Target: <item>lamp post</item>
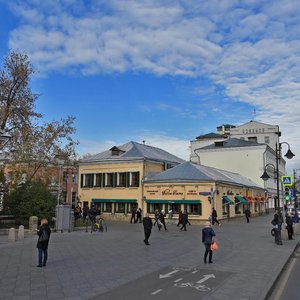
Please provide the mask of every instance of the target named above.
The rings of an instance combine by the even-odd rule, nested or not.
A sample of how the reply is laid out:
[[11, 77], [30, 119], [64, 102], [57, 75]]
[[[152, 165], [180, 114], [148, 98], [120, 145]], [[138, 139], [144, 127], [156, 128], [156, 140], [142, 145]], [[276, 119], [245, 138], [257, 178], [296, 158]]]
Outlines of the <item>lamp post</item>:
[[277, 194], [275, 203], [275, 209], [279, 209], [280, 207], [280, 201], [279, 184], [280, 180], [279, 175], [279, 162], [281, 158], [281, 145], [284, 144], [288, 145], [288, 150], [286, 154], [284, 156], [288, 158], [288, 159], [292, 159], [295, 156], [290, 149], [290, 145], [286, 142], [281, 142], [280, 144], [276, 143], [276, 149], [275, 147], [276, 157], [276, 168], [273, 164], [269, 163], [264, 167], [264, 172], [262, 176], [259, 178], [261, 178], [265, 181], [269, 179], [270, 177], [266, 171], [266, 169], [268, 166], [272, 166], [274, 169], [274, 174], [276, 174], [276, 190]]

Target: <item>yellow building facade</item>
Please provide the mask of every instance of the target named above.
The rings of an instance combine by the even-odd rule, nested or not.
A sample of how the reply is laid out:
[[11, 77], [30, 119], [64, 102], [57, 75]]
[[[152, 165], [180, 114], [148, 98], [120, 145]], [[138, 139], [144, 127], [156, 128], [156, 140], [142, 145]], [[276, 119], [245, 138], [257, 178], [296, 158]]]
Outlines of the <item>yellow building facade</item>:
[[78, 196], [83, 207], [94, 205], [107, 219], [120, 220], [129, 220], [134, 208], [141, 208], [143, 214], [148, 213], [153, 216], [156, 211], [164, 210], [166, 214], [172, 209], [174, 219], [178, 217], [180, 211], [188, 211], [190, 221], [201, 222], [209, 218], [212, 208], [216, 209], [219, 219], [239, 217], [243, 215], [246, 207], [249, 207], [253, 215], [262, 213], [266, 211], [265, 191], [246, 178], [237, 174], [213, 168], [197, 165], [190, 162], [186, 162], [160, 149], [133, 142], [118, 147], [114, 147], [103, 153], [81, 161], [79, 165], [79, 181]]

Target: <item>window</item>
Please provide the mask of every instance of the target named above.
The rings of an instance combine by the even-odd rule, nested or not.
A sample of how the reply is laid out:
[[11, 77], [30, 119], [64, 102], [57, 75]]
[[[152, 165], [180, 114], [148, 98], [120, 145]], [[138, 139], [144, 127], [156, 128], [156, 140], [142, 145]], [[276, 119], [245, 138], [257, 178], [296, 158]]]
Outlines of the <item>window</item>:
[[77, 174], [73, 174], [72, 172], [72, 181], [73, 183], [77, 183]]
[[180, 204], [173, 203], [169, 205], [169, 209], [168, 210], [172, 209], [173, 213], [175, 214], [179, 214], [179, 213], [181, 209], [181, 208]]
[[254, 142], [257, 143], [257, 137], [248, 137], [248, 141]]
[[269, 136], [265, 136], [264, 139], [266, 144], [269, 144], [270, 142], [270, 137]]
[[163, 208], [163, 204], [159, 203], [155, 204], [149, 204], [148, 202], [147, 207], [147, 212], [150, 213], [155, 213], [156, 211], [160, 212]]
[[190, 204], [189, 207], [189, 213], [192, 215], [202, 215], [202, 208], [201, 204]]
[[116, 212], [119, 213], [125, 213], [125, 203], [116, 203]]
[[122, 173], [118, 173], [118, 179], [117, 186], [121, 187], [125, 187], [126, 185], [126, 173], [124, 172]]
[[105, 176], [106, 174], [106, 178], [105, 185], [107, 187], [112, 187], [113, 185], [113, 173], [106, 173]]
[[63, 171], [63, 182], [67, 183], [65, 182], [67, 182], [68, 175], [67, 171]]
[[131, 175], [131, 186], [134, 187], [138, 187], [139, 185], [139, 172], [132, 172]]
[[95, 175], [95, 179], [94, 186], [97, 187], [101, 187], [101, 184], [102, 174], [100, 173], [96, 174]]
[[83, 179], [83, 187], [92, 187], [93, 181], [93, 174], [84, 174]]
[[104, 206], [103, 211], [106, 212], [110, 212], [111, 214], [112, 210], [112, 203], [104, 203]]

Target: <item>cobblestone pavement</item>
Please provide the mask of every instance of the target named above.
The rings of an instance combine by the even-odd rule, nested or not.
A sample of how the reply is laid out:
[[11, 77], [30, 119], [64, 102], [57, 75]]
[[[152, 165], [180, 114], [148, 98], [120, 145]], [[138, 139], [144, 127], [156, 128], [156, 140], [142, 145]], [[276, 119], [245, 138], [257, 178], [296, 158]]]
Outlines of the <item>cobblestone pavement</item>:
[[[221, 227], [214, 227], [220, 247], [214, 254], [214, 263], [208, 266], [203, 263], [203, 256], [204, 248], [201, 242], [201, 225], [188, 226], [186, 232], [181, 230], [174, 224], [168, 226], [168, 231], [160, 231], [154, 226], [150, 240], [151, 246], [145, 246], [143, 242], [143, 230], [141, 224], [132, 224], [121, 222], [108, 222], [108, 232], [102, 233], [88, 233], [83, 229], [67, 233], [53, 233], [49, 245], [49, 257], [47, 266], [43, 268], [36, 268], [37, 262], [36, 236], [28, 236], [24, 239], [13, 243], [8, 243], [7, 236], [0, 236], [0, 299], [57, 299], [70, 299], [74, 300], [101, 299], [101, 295], [120, 289], [127, 284], [137, 280], [141, 281], [149, 275], [162, 269], [175, 268], [210, 268], [211, 272], [220, 273], [231, 273], [230, 278], [210, 292], [209, 299], [264, 299], [290, 256], [296, 248], [299, 238], [298, 234], [293, 241], [284, 241], [283, 246], [276, 246], [273, 238], [270, 234], [272, 214], [253, 218], [248, 225], [243, 217], [229, 222], [223, 221]], [[141, 295], [141, 299], [147, 299]]]

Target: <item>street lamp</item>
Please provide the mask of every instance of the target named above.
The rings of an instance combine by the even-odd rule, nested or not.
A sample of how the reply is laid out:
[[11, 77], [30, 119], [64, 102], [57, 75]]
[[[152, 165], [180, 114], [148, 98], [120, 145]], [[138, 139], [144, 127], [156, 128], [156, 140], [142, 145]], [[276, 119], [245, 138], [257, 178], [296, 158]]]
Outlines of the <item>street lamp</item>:
[[266, 169], [268, 166], [272, 166], [274, 169], [274, 174], [276, 174], [277, 191], [277, 195], [275, 203], [275, 209], [279, 209], [280, 208], [279, 189], [279, 180], [280, 182], [279, 175], [279, 161], [281, 157], [281, 145], [284, 144], [288, 145], [288, 150], [286, 154], [284, 156], [288, 158], [288, 159], [292, 159], [295, 156], [290, 149], [290, 145], [286, 142], [281, 142], [280, 144], [276, 143], [276, 149], [275, 147], [276, 157], [276, 167], [272, 164], [268, 163], [264, 168], [264, 172], [262, 176], [259, 178], [261, 178], [265, 181], [269, 179], [270, 177], [266, 171]]

